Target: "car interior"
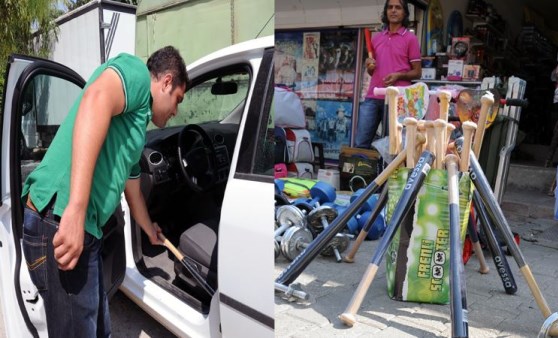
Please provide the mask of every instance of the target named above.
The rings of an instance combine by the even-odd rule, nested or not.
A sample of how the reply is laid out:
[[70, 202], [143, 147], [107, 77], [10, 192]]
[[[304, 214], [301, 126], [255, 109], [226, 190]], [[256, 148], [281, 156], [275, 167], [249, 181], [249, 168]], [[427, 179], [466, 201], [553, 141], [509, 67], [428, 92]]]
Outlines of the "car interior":
[[[248, 91], [250, 73], [244, 67], [228, 70], [227, 74], [219, 73], [197, 80], [187, 92], [178, 114], [169, 127], [148, 130], [146, 145], [140, 161], [141, 173], [141, 186], [151, 218], [160, 226], [164, 235], [184, 256], [186, 262], [213, 290], [217, 289], [217, 243], [221, 209], [232, 158], [238, 134], [239, 123]], [[208, 313], [211, 296], [181, 260], [163, 246], [152, 246], [143, 231], [135, 230], [135, 260], [142, 274], [169, 291], [202, 313]]]

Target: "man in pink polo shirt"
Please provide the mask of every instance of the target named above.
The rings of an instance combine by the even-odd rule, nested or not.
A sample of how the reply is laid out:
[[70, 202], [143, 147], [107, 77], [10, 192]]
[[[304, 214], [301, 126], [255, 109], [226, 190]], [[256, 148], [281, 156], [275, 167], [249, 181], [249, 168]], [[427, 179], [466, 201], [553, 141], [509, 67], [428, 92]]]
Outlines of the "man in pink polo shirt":
[[382, 32], [375, 34], [372, 39], [372, 45], [374, 52], [373, 58], [368, 58], [366, 62], [367, 72], [372, 76], [368, 92], [365, 101], [361, 103], [359, 112], [355, 145], [359, 148], [370, 148], [380, 122], [383, 116], [384, 98], [373, 94], [373, 89], [377, 87], [398, 86], [406, 86], [411, 85], [411, 80], [421, 78], [421, 57], [419, 45], [417, 38], [412, 32], [407, 29], [409, 25], [409, 12], [407, 0], [386, 0], [381, 18], [385, 28]]

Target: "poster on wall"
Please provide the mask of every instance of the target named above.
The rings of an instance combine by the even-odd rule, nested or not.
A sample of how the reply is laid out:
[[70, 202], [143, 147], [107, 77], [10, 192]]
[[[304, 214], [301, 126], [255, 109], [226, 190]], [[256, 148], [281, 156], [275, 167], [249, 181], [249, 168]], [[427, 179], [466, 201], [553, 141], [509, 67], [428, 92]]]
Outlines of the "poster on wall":
[[358, 33], [358, 29], [347, 29], [333, 30], [329, 29], [316, 31], [279, 31], [275, 33], [275, 84], [286, 86], [294, 90], [303, 101], [307, 122], [307, 126], [311, 134], [312, 142], [320, 142], [324, 144], [324, 158], [330, 160], [338, 160], [339, 151], [342, 144], [349, 145], [351, 140], [351, 129], [353, 113], [352, 98], [353, 100], [356, 62], [360, 61], [356, 54]]
[[325, 31], [321, 33], [320, 46], [319, 71], [318, 86], [317, 90], [318, 94], [318, 98], [339, 99], [347, 100], [352, 98], [354, 89], [356, 50], [358, 31], [354, 29], [336, 30]]
[[352, 117], [352, 102], [348, 101], [322, 100], [302, 100], [305, 111], [307, 122], [307, 127], [310, 133], [312, 142], [318, 142], [324, 144], [324, 158], [338, 160], [341, 145], [349, 145], [351, 139]]
[[275, 83], [277, 85], [284, 85], [296, 91], [300, 90], [301, 74], [299, 69], [302, 58], [302, 33], [298, 32], [286, 32], [275, 35], [274, 69]]

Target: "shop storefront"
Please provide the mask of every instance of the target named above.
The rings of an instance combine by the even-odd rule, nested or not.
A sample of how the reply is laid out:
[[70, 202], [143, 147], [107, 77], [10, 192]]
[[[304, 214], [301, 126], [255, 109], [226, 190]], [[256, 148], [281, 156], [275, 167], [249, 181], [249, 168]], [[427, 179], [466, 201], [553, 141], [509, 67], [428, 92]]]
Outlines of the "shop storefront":
[[[432, 88], [448, 84], [472, 88], [479, 87], [483, 77], [497, 76], [501, 87], [505, 87], [509, 76], [515, 76], [527, 81], [525, 96], [531, 102], [521, 115], [519, 141], [543, 146], [549, 144], [555, 119], [551, 114], [553, 86], [549, 76], [557, 62], [558, 28], [553, 28], [540, 12], [541, 8], [527, 8], [521, 0], [430, 0], [431, 4], [439, 1], [439, 12], [432, 11], [427, 0], [409, 1], [411, 29], [419, 39], [423, 61], [423, 80]], [[359, 105], [368, 89], [369, 77], [363, 67], [367, 55], [364, 34], [365, 28], [377, 33], [381, 28], [380, 18], [384, 0], [370, 1], [350, 0], [338, 2], [325, 2], [317, 0], [276, 1], [276, 39], [275, 82], [296, 92], [301, 99], [306, 116], [307, 126], [313, 141], [323, 143], [325, 161], [337, 162], [342, 145], [353, 145]], [[556, 6], [549, 0], [543, 6]], [[506, 88], [499, 88], [505, 94]], [[452, 71], [455, 66], [459, 71]]]

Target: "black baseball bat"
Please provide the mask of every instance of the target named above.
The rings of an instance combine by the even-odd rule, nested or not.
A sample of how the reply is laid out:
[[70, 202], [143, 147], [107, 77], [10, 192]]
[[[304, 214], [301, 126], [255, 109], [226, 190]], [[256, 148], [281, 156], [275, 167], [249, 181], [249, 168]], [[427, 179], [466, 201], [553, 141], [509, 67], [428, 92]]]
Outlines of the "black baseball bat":
[[403, 150], [386, 168], [383, 172], [378, 175], [375, 180], [368, 185], [359, 197], [354, 200], [343, 213], [342, 213], [309, 244], [291, 263], [277, 278], [275, 281], [280, 284], [287, 285], [291, 284], [311, 262], [325, 247], [337, 233], [343, 229], [350, 218], [354, 216], [359, 211], [361, 207], [378, 189], [387, 179], [391, 173], [401, 165], [405, 160], [406, 154]]
[[498, 273], [502, 281], [506, 294], [515, 294], [517, 291], [517, 286], [515, 280], [501, 246], [500, 246], [492, 228], [491, 227], [491, 223], [487, 212], [479, 196], [476, 190], [473, 195], [473, 203], [481, 222], [481, 225], [485, 234], [492, 257]]
[[[474, 153], [470, 153], [470, 168], [471, 178], [475, 186], [478, 191], [482, 201], [487, 210], [489, 215], [502, 235], [509, 249], [525, 279], [536, 302], [544, 318], [548, 318], [552, 313], [534, 277], [530, 268], [527, 264], [518, 244], [514, 241], [513, 234], [505, 217], [492, 191], [487, 179], [482, 170]], [[552, 335], [558, 335], [558, 330], [554, 327], [550, 330]]]
[[456, 155], [446, 155], [445, 162], [447, 170], [448, 188], [449, 215], [450, 253], [450, 310], [452, 338], [468, 338], [468, 332], [466, 286], [462, 254], [460, 232], [461, 234], [460, 217], [458, 171], [458, 160]]
[[[473, 196], [473, 205], [480, 219], [484, 231], [487, 238], [487, 244], [491, 252], [493, 261], [497, 269], [498, 274], [500, 277], [506, 293], [513, 294], [517, 292], [517, 286], [507, 260], [500, 245], [496, 239], [493, 228], [489, 225], [493, 224], [480, 198], [478, 191], [474, 191]], [[463, 138], [459, 138], [455, 141], [458, 152], [462, 149], [461, 144], [463, 142]]]
[[418, 161], [415, 167], [409, 175], [401, 196], [398, 201], [395, 207], [391, 218], [383, 236], [380, 241], [372, 258], [371, 262], [368, 266], [344, 313], [340, 314], [339, 318], [345, 325], [352, 326], [356, 321], [355, 314], [360, 306], [368, 289], [372, 283], [380, 263], [388, 248], [401, 222], [406, 216], [413, 206], [419, 191], [430, 169], [435, 157], [433, 153], [428, 151], [424, 151]]
[[357, 238], [354, 242], [349, 253], [343, 258], [345, 262], [351, 263], [354, 262], [354, 258], [360, 246], [368, 234], [374, 223], [376, 219], [386, 204], [387, 202], [388, 185], [384, 184], [382, 191], [370, 216], [364, 225]]

